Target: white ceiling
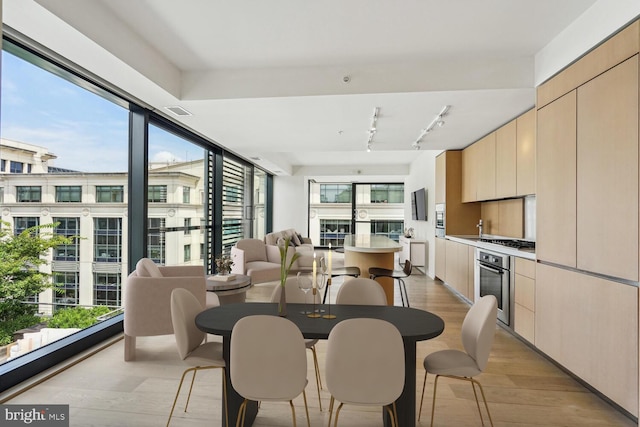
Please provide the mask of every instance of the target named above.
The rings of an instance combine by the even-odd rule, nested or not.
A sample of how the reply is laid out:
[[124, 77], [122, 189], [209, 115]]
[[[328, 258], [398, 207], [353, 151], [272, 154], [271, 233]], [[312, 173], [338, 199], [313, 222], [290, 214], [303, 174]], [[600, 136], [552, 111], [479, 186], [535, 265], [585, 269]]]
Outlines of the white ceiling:
[[[60, 40], [70, 59], [123, 88], [162, 113], [165, 106], [180, 105], [194, 115], [178, 119], [188, 127], [243, 156], [278, 174], [290, 174], [301, 166], [373, 165], [406, 167], [419, 154], [410, 146], [445, 105], [451, 106], [444, 125], [428, 134], [421, 144], [422, 150], [438, 150], [464, 147], [535, 105], [534, 55], [593, 4], [596, 0], [442, 0], [326, 0], [318, 2], [299, 0], [4, 0], [9, 24], [23, 11], [39, 23], [40, 40]], [[371, 153], [365, 152], [371, 118], [375, 107], [380, 109]]]

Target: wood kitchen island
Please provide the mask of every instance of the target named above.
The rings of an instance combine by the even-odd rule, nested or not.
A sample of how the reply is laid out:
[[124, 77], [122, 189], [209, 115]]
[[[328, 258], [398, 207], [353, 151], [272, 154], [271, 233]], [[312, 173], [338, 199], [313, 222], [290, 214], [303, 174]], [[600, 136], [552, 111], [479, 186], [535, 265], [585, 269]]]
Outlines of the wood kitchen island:
[[[389, 269], [394, 269], [394, 253], [402, 250], [402, 246], [398, 243], [386, 236], [371, 234], [353, 234], [345, 237], [344, 241], [345, 265], [359, 267], [361, 271], [362, 277], [368, 277], [369, 268], [374, 267]], [[379, 277], [375, 279], [383, 288], [387, 297], [388, 305], [394, 305], [394, 280], [387, 277]]]

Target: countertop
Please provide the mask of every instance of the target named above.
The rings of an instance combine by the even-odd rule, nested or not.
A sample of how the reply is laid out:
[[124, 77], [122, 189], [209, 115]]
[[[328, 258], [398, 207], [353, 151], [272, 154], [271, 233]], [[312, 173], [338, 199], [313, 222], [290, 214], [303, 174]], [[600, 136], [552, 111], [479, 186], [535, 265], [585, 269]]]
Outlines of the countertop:
[[536, 261], [535, 251], [530, 249], [517, 249], [497, 244], [480, 241], [478, 236], [464, 236], [446, 235], [445, 238], [454, 241], [465, 244], [470, 245], [488, 250], [499, 253]]
[[402, 246], [393, 240], [385, 236], [372, 234], [359, 234], [355, 235], [352, 234], [345, 236], [343, 247], [347, 251], [370, 253], [384, 253], [397, 252], [402, 250]]

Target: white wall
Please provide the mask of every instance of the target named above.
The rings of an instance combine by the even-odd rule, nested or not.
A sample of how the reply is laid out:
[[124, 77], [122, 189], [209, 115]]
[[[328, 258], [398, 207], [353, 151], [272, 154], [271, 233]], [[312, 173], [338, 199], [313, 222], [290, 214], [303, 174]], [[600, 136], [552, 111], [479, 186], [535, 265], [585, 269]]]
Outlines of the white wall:
[[307, 195], [307, 182], [304, 176], [274, 176], [274, 183], [273, 231], [279, 231], [285, 229], [294, 228], [304, 236], [307, 236], [307, 208], [308, 204]]
[[[410, 165], [410, 173], [405, 180], [405, 219], [405, 228], [414, 227], [414, 238], [421, 240], [426, 240], [426, 252], [427, 264], [425, 273], [432, 278], [434, 277], [435, 265], [435, 202], [435, 158], [441, 151], [428, 150], [430, 151], [421, 151], [419, 155]], [[423, 187], [427, 190], [427, 221], [416, 221], [411, 219], [411, 192]]]

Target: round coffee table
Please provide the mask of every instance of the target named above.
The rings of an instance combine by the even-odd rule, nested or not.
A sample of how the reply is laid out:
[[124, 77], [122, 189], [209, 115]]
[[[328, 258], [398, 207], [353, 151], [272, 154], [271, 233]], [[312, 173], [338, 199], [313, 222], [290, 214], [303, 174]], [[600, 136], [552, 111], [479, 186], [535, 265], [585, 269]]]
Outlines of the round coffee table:
[[252, 287], [251, 279], [248, 275], [235, 274], [234, 278], [227, 281], [215, 280], [212, 275], [208, 275], [206, 281], [206, 288], [207, 292], [213, 292], [218, 296], [221, 305], [232, 303], [245, 302], [246, 295], [246, 291]]

